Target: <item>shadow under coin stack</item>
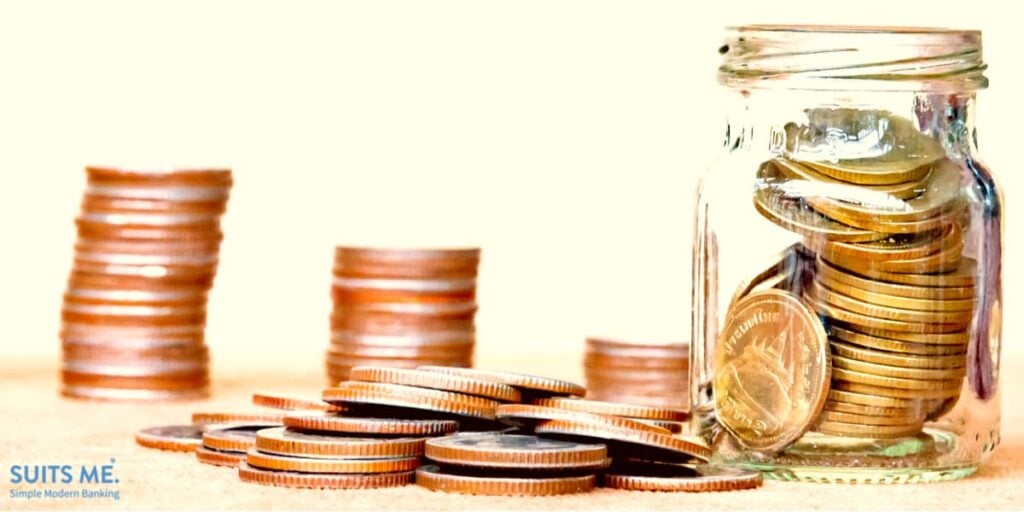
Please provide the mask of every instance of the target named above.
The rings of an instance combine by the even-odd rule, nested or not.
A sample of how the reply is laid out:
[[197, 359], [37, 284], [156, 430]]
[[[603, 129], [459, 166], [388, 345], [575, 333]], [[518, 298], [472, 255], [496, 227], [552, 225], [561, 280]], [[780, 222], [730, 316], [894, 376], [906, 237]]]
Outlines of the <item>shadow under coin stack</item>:
[[86, 169], [88, 181], [80, 215], [76, 220], [78, 236], [73, 264], [62, 310], [62, 395], [90, 399], [135, 400], [186, 399], [206, 396], [208, 385], [208, 355], [204, 337], [207, 296], [215, 277], [222, 234], [219, 221], [226, 207], [232, 181], [230, 170], [182, 170], [149, 172], [90, 167]]
[[[975, 262], [963, 255], [969, 223], [961, 167], [945, 157], [941, 143], [917, 131], [912, 121], [885, 112], [844, 109], [809, 110], [807, 125], [787, 125], [787, 155], [766, 162], [759, 168], [755, 205], [764, 217], [803, 237], [802, 247], [791, 248], [783, 260], [803, 260], [800, 281], [790, 290], [805, 297], [825, 320], [831, 352], [831, 391], [812, 430], [838, 436], [881, 438], [908, 437], [920, 432], [925, 421], [945, 415], [956, 404], [965, 378], [969, 332], [975, 309]], [[876, 157], [843, 156], [844, 146], [831, 148], [839, 153], [834, 161], [820, 161], [821, 148], [833, 143], [837, 126], [856, 130], [861, 142], [866, 137], [891, 150]], [[862, 144], [849, 144], [857, 152]]]
[[593, 338], [587, 338], [585, 347], [584, 368], [588, 399], [681, 409], [689, 409], [688, 385], [689, 373], [689, 345], [684, 343], [668, 344], [644, 344]]
[[472, 366], [475, 343], [476, 284], [480, 249], [423, 250], [375, 249], [337, 247], [335, 254], [332, 289], [331, 342], [325, 359], [329, 383], [336, 383], [347, 379], [351, 368], [363, 365], [412, 368], [423, 365]]

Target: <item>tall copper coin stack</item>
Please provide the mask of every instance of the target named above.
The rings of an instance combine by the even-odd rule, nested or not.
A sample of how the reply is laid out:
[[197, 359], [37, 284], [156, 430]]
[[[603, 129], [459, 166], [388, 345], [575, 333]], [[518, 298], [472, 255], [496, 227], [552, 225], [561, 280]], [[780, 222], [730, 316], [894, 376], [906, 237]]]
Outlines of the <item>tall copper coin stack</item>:
[[[969, 336], [975, 305], [975, 262], [963, 255], [969, 217], [960, 165], [946, 158], [941, 143], [919, 132], [912, 121], [887, 112], [846, 109], [810, 109], [806, 125], [788, 125], [786, 155], [766, 162], [758, 170], [754, 205], [764, 217], [803, 237], [803, 242], [771, 262], [770, 270], [796, 269], [802, 277], [788, 287], [795, 294], [804, 296], [826, 323], [831, 351], [831, 390], [814, 429], [829, 434], [854, 437], [891, 438], [916, 434], [925, 422], [947, 413], [957, 401], [965, 377]], [[867, 157], [858, 154], [845, 159], [842, 151], [861, 151], [864, 140], [872, 140], [889, 152]], [[854, 143], [836, 146], [837, 130], [848, 130]], [[839, 152], [832, 160], [820, 160], [824, 148]]]
[[688, 389], [689, 345], [684, 343], [666, 344], [646, 344], [595, 338], [588, 338], [585, 345], [584, 368], [588, 399], [682, 409], [689, 409]]
[[62, 395], [81, 398], [143, 400], [205, 397], [208, 384], [208, 354], [204, 339], [207, 294], [214, 281], [221, 239], [220, 218], [225, 210], [232, 182], [231, 170], [176, 170], [155, 172], [89, 167], [81, 214], [76, 220], [78, 236], [72, 268], [62, 310]]
[[426, 365], [472, 366], [475, 343], [476, 283], [480, 249], [377, 249], [338, 247], [335, 253], [332, 288], [331, 343], [326, 355], [326, 368], [329, 381], [335, 383], [346, 380], [352, 367], [365, 365], [410, 368]]

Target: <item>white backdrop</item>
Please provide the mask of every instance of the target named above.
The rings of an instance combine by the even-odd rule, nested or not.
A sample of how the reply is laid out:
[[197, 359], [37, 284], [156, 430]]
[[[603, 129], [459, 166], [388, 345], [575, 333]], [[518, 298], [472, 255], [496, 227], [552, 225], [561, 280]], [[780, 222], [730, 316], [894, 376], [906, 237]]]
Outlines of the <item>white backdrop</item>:
[[578, 352], [587, 333], [656, 341], [688, 338], [691, 219], [695, 180], [719, 150], [722, 118], [715, 77], [722, 26], [749, 22], [937, 25], [983, 29], [992, 85], [979, 99], [980, 144], [986, 160], [999, 174], [1007, 200], [1005, 333], [1009, 351], [1022, 353], [1021, 287], [1018, 192], [1023, 186], [1018, 160], [1022, 79], [1018, 18], [991, 3], [862, 1], [850, 4], [813, 2], [539, 1], [179, 2], [4, 2], [0, 7], [0, 215], [4, 244], [0, 252], [0, 351], [10, 354], [57, 354], [60, 301], [68, 271], [85, 164], [231, 165], [237, 181], [226, 219], [221, 269], [210, 306], [209, 342], [217, 359], [305, 357], [317, 371], [327, 342], [328, 287], [333, 244], [480, 245], [484, 248], [480, 285], [479, 350], [487, 361], [511, 352]]

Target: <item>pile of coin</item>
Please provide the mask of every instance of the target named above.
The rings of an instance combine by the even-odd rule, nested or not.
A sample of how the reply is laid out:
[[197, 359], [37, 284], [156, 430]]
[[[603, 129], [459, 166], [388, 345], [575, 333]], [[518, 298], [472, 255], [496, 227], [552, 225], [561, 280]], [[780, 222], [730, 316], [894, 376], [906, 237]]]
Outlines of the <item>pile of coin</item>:
[[153, 172], [91, 167], [86, 169], [88, 182], [78, 219], [74, 261], [62, 308], [62, 394], [71, 397], [120, 400], [179, 399], [206, 396], [208, 383], [208, 355], [204, 337], [207, 295], [217, 270], [219, 247], [223, 236], [220, 226], [232, 183], [230, 170], [182, 170]]
[[[587, 390], [571, 382], [532, 375], [455, 367], [427, 367], [416, 369], [385, 367], [358, 367], [351, 369], [351, 379], [323, 391], [323, 402], [259, 394], [253, 397], [254, 403], [292, 410], [284, 414], [251, 412], [193, 414], [193, 419], [203, 424], [145, 429], [136, 435], [143, 446], [195, 450], [200, 462], [237, 468], [242, 481], [287, 487], [344, 489], [399, 486], [414, 482], [431, 490], [484, 495], [547, 495], [586, 492], [598, 486], [625, 489], [672, 491], [710, 491], [744, 489], [761, 485], [760, 473], [703, 465], [711, 452], [695, 441], [674, 436], [664, 425], [675, 425], [687, 415], [680, 410], [581, 399]], [[268, 426], [263, 423], [279, 419], [284, 426]]]
[[476, 281], [480, 256], [480, 249], [375, 249], [348, 247], [336, 247], [332, 288], [331, 342], [326, 355], [326, 367], [329, 383], [336, 383], [348, 378], [349, 371], [356, 366], [381, 366], [411, 368], [425, 365], [472, 366], [475, 343]]
[[976, 263], [963, 255], [969, 218], [960, 165], [946, 158], [941, 143], [919, 132], [911, 121], [884, 111], [845, 109], [809, 109], [807, 123], [786, 125], [786, 154], [766, 162], [758, 169], [754, 206], [766, 218], [803, 238], [801, 243], [787, 249], [737, 291], [727, 321], [740, 314], [737, 301], [760, 290], [778, 288], [804, 298], [821, 318], [828, 336], [831, 381], [825, 402], [809, 413], [820, 415], [810, 428], [825, 434], [850, 437], [893, 438], [918, 434], [926, 421], [941, 417], [956, 404], [966, 373], [968, 329], [974, 319]]
[[587, 390], [587, 398], [598, 400], [664, 407], [686, 409], [689, 405], [688, 389], [689, 345], [685, 343], [667, 344], [646, 344], [589, 337], [586, 341], [583, 366]]

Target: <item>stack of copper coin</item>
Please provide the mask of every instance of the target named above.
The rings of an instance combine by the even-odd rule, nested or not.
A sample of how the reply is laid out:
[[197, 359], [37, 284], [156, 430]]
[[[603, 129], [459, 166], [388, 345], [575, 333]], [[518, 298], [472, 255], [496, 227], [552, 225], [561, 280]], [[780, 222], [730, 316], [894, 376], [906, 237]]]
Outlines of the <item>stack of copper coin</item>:
[[331, 342], [325, 359], [329, 382], [334, 383], [347, 379], [351, 368], [362, 365], [414, 368], [423, 365], [472, 366], [475, 343], [476, 280], [480, 254], [479, 249], [457, 249], [409, 250], [338, 247], [335, 253], [332, 289]]
[[204, 338], [207, 294], [214, 281], [222, 233], [219, 222], [226, 206], [232, 182], [230, 170], [183, 170], [152, 172], [90, 167], [86, 169], [88, 181], [80, 215], [76, 220], [78, 235], [73, 266], [63, 304], [61, 337], [63, 350], [62, 391], [65, 396], [99, 399], [173, 399], [202, 397], [208, 392], [208, 356]]
[[663, 407], [689, 409], [688, 389], [689, 345], [684, 343], [670, 344], [645, 344], [594, 338], [587, 338], [583, 365], [587, 388], [587, 398], [597, 400]]

